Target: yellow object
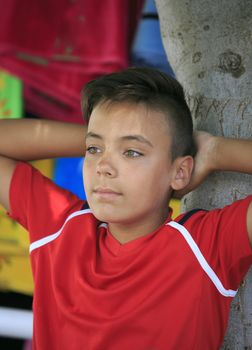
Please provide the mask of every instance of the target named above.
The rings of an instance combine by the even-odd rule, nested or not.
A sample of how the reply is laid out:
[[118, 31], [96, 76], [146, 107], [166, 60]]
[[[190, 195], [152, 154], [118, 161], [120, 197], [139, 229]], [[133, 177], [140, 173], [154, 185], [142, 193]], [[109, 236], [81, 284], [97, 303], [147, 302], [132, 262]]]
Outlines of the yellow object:
[[172, 219], [176, 218], [181, 212], [180, 205], [181, 205], [181, 201], [176, 199], [172, 199], [169, 204], [169, 205], [172, 209], [173, 211], [172, 215]]
[[[5, 291], [12, 291], [30, 295], [33, 293], [33, 282], [29, 258], [29, 241], [28, 234], [23, 227], [8, 217], [4, 208], [0, 207], [0, 290]], [[53, 166], [53, 160], [42, 160], [44, 161], [33, 162], [33, 165], [41, 171], [45, 175], [52, 178]]]

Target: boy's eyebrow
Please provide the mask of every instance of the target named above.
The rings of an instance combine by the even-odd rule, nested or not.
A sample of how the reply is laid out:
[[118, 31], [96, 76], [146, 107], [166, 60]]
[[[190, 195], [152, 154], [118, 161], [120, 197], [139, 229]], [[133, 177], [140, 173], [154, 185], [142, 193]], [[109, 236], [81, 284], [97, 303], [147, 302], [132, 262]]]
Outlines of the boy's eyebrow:
[[[148, 145], [152, 147], [153, 147], [153, 144], [151, 142], [141, 135], [126, 135], [119, 138], [124, 141], [125, 140], [136, 141], [147, 144]], [[86, 139], [90, 137], [96, 138], [101, 140], [104, 138], [100, 135], [92, 132], [88, 132], [86, 135]]]
[[101, 139], [103, 139], [102, 136], [92, 132], [88, 132], [86, 135], [86, 139], [90, 137]]
[[125, 140], [129, 140], [136, 141], [147, 144], [148, 145], [152, 147], [153, 147], [153, 144], [151, 142], [141, 135], [127, 135], [122, 137], [119, 139]]

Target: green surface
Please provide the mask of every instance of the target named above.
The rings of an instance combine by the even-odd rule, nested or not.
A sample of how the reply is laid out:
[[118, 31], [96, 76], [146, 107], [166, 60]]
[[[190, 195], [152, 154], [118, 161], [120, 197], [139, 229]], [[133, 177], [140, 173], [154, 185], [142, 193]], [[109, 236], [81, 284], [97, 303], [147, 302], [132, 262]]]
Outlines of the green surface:
[[22, 117], [23, 111], [23, 102], [22, 87], [22, 81], [4, 71], [0, 70], [0, 118], [18, 118]]

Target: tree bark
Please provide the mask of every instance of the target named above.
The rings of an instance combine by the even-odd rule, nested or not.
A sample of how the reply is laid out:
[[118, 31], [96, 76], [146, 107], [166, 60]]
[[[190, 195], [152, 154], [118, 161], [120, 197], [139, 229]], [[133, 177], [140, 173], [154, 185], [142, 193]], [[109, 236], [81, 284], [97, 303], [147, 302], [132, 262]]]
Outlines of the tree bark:
[[[216, 135], [241, 138], [251, 138], [252, 132], [252, 0], [156, 0], [164, 46], [170, 63], [178, 79], [185, 88], [188, 103], [193, 115], [195, 127], [202, 130], [206, 130]], [[223, 206], [247, 195], [252, 192], [252, 183], [251, 176], [231, 173], [214, 173], [197, 190], [186, 196], [183, 202], [184, 208], [202, 207], [208, 209]], [[252, 349], [252, 269], [250, 269], [246, 279], [240, 288], [239, 292], [232, 304], [229, 326], [222, 349]]]

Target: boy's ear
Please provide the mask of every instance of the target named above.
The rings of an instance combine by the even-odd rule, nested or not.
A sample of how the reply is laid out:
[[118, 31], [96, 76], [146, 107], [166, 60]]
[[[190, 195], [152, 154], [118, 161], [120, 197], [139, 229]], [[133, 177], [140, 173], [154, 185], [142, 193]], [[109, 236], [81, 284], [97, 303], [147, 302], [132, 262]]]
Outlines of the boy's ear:
[[175, 160], [173, 165], [174, 167], [174, 172], [171, 184], [172, 189], [177, 191], [182, 189], [186, 187], [189, 183], [191, 178], [192, 170], [193, 172], [194, 161], [192, 157], [190, 156], [186, 156], [182, 157], [179, 157]]

